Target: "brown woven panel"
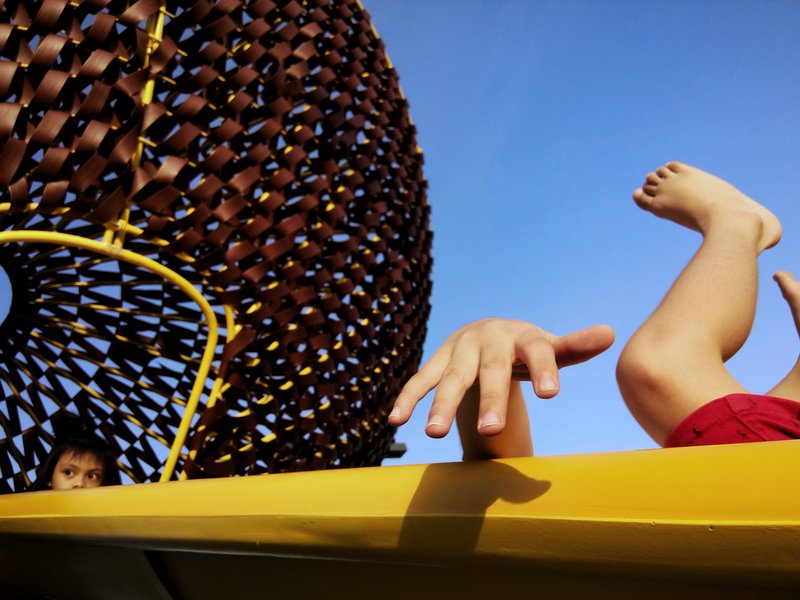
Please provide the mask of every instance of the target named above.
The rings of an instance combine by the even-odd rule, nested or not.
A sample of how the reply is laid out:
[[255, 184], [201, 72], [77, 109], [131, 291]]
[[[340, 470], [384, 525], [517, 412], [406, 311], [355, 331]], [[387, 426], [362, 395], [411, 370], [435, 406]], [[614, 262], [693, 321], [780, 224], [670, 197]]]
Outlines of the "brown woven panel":
[[[158, 260], [200, 286], [220, 314], [223, 303], [232, 309], [235, 324], [214, 368], [224, 381], [222, 397], [199, 417], [181, 466], [193, 477], [378, 464], [393, 438], [384, 418], [402, 382], [418, 366], [429, 308], [431, 235], [422, 160], [395, 73], [360, 4], [346, 0], [166, 2], [162, 41], [147, 19], [158, 15], [158, 1], [6, 2], [0, 9], [0, 202], [11, 204], [0, 223], [1, 229], [30, 228], [72, 232], [95, 239], [130, 206], [130, 223], [139, 228], [128, 233], [124, 247]], [[195, 309], [176, 290], [155, 289], [151, 274], [82, 252], [13, 244], [0, 257], [14, 284], [13, 320], [37, 320], [41, 306], [18, 298], [39, 298], [48, 280], [20, 267], [29, 253], [39, 265], [58, 266], [77, 282], [97, 281], [92, 261], [113, 272], [105, 287], [91, 284], [115, 325], [82, 311], [84, 326], [102, 333], [60, 343], [68, 354], [93, 353], [96, 372], [80, 371], [79, 382], [104, 400], [74, 392], [73, 383], [43, 395], [40, 384], [30, 383], [27, 395], [6, 384], [2, 406], [5, 452], [1, 467], [6, 487], [15, 489], [48, 445], [48, 418], [63, 408], [94, 418], [107, 438], [151, 444], [175, 430], [183, 391], [205, 343]], [[20, 369], [6, 339], [15, 338], [14, 349], [36, 347], [34, 329], [16, 328], [3, 324], [2, 376], [8, 383]], [[157, 469], [144, 451], [123, 462], [134, 480], [152, 479]], [[74, 365], [52, 363], [33, 373], [38, 382], [75, 377]], [[91, 304], [83, 283], [63, 287], [56, 303]], [[135, 413], [144, 382], [153, 389], [140, 408], [155, 412], [149, 419]], [[133, 384], [127, 389], [101, 374], [116, 369]], [[149, 358], [166, 361], [144, 376]], [[152, 100], [144, 92], [149, 78], [155, 80]], [[142, 421], [141, 432], [130, 435], [133, 420]], [[181, 331], [169, 345], [171, 327]]]

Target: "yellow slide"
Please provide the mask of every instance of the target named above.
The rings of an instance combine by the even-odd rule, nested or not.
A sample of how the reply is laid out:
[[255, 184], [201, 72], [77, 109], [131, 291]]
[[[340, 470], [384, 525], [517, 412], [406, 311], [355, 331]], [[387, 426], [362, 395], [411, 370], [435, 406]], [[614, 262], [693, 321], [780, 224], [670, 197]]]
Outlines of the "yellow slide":
[[800, 441], [460, 463], [370, 468], [133, 485], [63, 492], [43, 492], [0, 497], [0, 597], [79, 599], [378, 598], [800, 598]]

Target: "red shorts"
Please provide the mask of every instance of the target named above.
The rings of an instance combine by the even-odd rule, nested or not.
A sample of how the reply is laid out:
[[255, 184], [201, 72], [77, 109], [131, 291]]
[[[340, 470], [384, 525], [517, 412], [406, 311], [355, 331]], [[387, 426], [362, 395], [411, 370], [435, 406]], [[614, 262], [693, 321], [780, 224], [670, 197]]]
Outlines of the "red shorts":
[[800, 402], [775, 397], [749, 394], [731, 394], [712, 401], [696, 410], [677, 425], [667, 437], [663, 447], [692, 446], [800, 439]]

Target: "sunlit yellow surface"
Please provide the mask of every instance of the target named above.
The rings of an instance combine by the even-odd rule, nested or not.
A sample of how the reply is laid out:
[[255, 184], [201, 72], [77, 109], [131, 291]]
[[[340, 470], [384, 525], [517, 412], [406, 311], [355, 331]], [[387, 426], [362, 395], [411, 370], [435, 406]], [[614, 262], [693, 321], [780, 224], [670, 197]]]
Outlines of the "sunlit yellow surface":
[[[60, 598], [210, 598], [267, 597], [266, 590], [303, 597], [428, 597], [434, 593], [448, 597], [501, 597], [538, 592], [548, 597], [668, 597], [799, 598], [800, 585], [800, 480], [797, 475], [800, 441], [553, 457], [472, 463], [371, 468], [226, 479], [185, 481], [66, 492], [46, 492], [0, 497], [0, 583], [18, 589], [33, 585]], [[63, 568], [66, 559], [74, 576], [69, 588], [42, 588], [41, 568]], [[95, 565], [93, 586], [76, 591], [74, 580], [86, 576], [87, 564]]]

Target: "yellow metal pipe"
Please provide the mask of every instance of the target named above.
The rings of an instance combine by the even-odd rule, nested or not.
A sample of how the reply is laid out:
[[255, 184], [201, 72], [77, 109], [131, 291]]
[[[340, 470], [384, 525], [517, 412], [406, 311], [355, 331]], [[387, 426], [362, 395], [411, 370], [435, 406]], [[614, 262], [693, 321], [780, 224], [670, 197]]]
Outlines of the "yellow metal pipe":
[[[150, 57], [162, 40], [165, 20], [165, 3], [162, 2], [157, 13], [148, 18], [146, 28], [149, 38], [147, 51], [144, 60], [144, 69], [148, 68], [150, 61]], [[119, 218], [116, 226], [109, 226], [104, 235], [104, 242], [121, 246], [124, 242], [127, 231], [125, 226], [130, 218], [130, 203], [128, 203]], [[155, 77], [151, 74], [148, 78], [142, 90], [141, 99], [141, 105], [144, 107], [151, 103], [154, 95]], [[136, 150], [131, 160], [131, 166], [134, 171], [138, 168], [141, 162], [145, 140], [140, 135]], [[124, 226], [119, 226], [120, 221]]]
[[[232, 306], [225, 304], [223, 306], [226, 324], [226, 343], [231, 341], [235, 336], [235, 321]], [[225, 383], [223, 377], [217, 376], [207, 401], [206, 407], [209, 409], [215, 405], [222, 392], [222, 388]], [[187, 480], [188, 476], [185, 470], [179, 474], [179, 480]], [[189, 458], [194, 460], [195, 453], [190, 452]]]

